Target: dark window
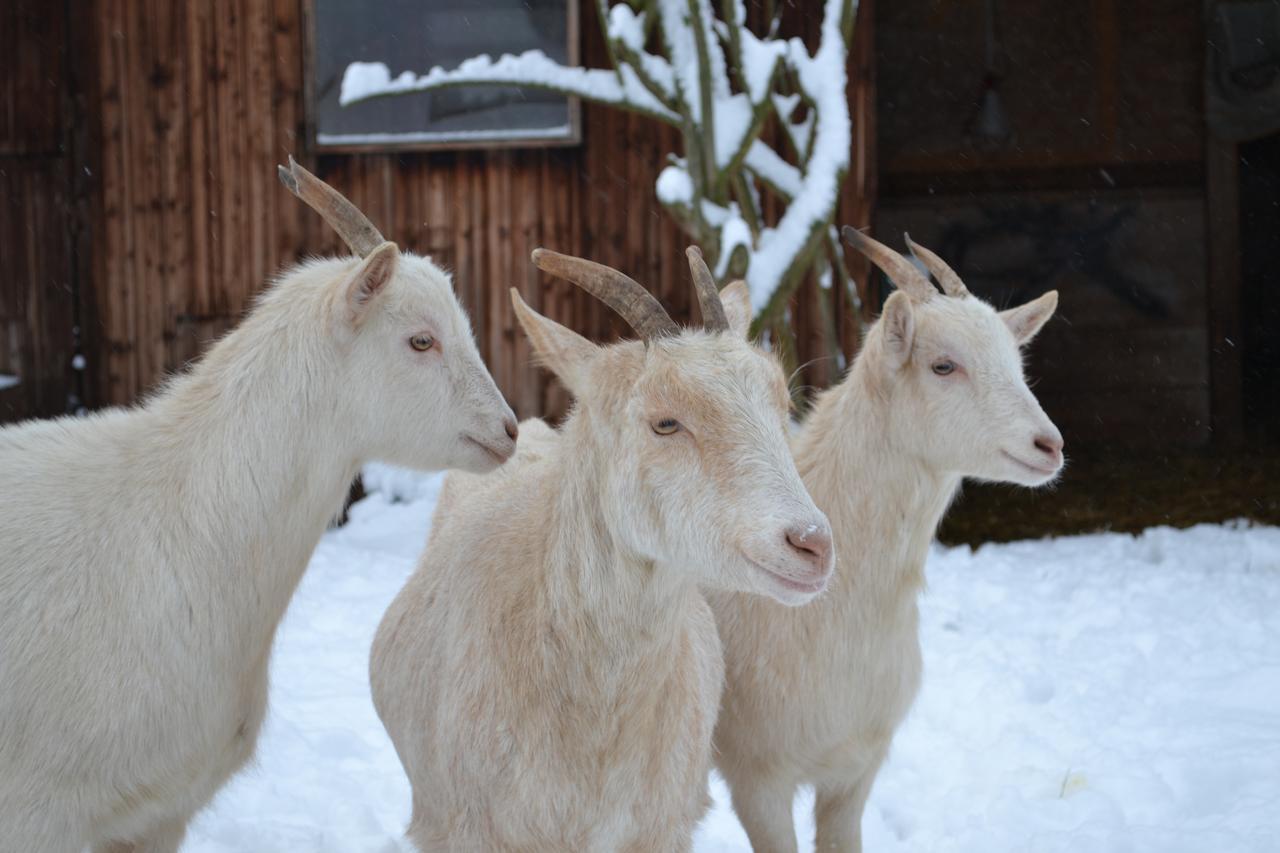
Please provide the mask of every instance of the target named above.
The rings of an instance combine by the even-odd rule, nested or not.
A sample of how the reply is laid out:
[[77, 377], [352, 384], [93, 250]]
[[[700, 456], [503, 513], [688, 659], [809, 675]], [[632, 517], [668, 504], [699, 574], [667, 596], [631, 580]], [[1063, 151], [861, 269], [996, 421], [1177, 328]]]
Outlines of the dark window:
[[535, 89], [512, 86], [467, 86], [381, 98], [342, 107], [338, 101], [343, 72], [352, 61], [384, 62], [394, 76], [408, 70], [421, 74], [436, 66], [451, 69], [470, 57], [485, 54], [495, 57], [538, 49], [559, 63], [576, 64], [576, 0], [314, 0], [314, 35], [311, 54], [311, 121], [316, 145], [322, 148], [453, 147], [522, 144], [564, 144], [578, 142], [577, 99]]

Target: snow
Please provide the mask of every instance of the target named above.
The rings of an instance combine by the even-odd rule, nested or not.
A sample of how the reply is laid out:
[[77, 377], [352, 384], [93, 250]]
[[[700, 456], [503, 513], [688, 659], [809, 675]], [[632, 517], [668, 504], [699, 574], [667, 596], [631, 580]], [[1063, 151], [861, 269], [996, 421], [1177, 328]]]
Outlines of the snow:
[[[747, 243], [747, 281], [755, 311], [763, 309], [797, 268], [798, 258], [830, 221], [849, 162], [852, 137], [847, 102], [847, 49], [841, 24], [848, 0], [824, 0], [820, 44], [812, 56], [800, 39], [759, 38], [747, 28], [745, 4], [740, 0], [720, 4], [726, 19], [717, 19], [711, 0], [656, 0], [638, 12], [634, 4], [602, 2], [603, 23], [616, 67], [610, 70], [563, 66], [536, 49], [513, 55], [472, 57], [450, 71], [437, 66], [422, 76], [407, 70], [394, 77], [383, 62], [353, 62], [344, 73], [339, 101], [345, 105], [369, 98], [464, 84], [511, 84], [540, 87], [646, 113], [675, 127], [694, 126], [711, 144], [712, 171], [723, 171], [740, 159], [747, 172], [782, 196], [788, 207], [773, 227], [762, 227]], [[797, 154], [791, 164], [752, 133], [761, 110], [771, 107], [778, 113]], [[685, 205], [694, 197], [671, 169], [666, 169], [656, 187], [659, 199]], [[778, 64], [785, 64], [800, 90], [786, 97], [770, 92]], [[736, 44], [742, 66], [739, 77], [745, 92], [732, 92], [724, 45]], [[381, 136], [321, 136], [321, 143], [380, 142]], [[665, 56], [645, 51], [650, 27], [660, 33]], [[792, 123], [789, 119], [801, 97], [809, 108], [803, 121]], [[730, 217], [724, 208], [719, 220], [705, 219], [705, 224], [721, 228]], [[431, 142], [442, 138], [427, 134], [417, 138]], [[736, 222], [730, 237], [742, 236]]]
[[692, 180], [687, 171], [682, 165], [672, 164], [663, 169], [656, 182], [656, 195], [659, 201], [665, 205], [692, 205], [694, 190]]
[[6, 374], [0, 374], [0, 390], [4, 390], [11, 387], [14, 387], [20, 384], [20, 378], [14, 375]]
[[[741, 150], [752, 123], [753, 109], [751, 98], [744, 94], [731, 94], [723, 51], [713, 26], [715, 19], [706, 0], [695, 0], [700, 30], [691, 25], [690, 4], [687, 0], [658, 0], [657, 8], [671, 59], [670, 67], [694, 124], [703, 124], [703, 110], [700, 73], [703, 66], [699, 51], [699, 39], [708, 56], [706, 63], [709, 75], [712, 112], [710, 126], [714, 144], [714, 156], [719, 169], [727, 166]], [[609, 27], [612, 33], [612, 10]], [[627, 20], [625, 13], [620, 19]]]
[[[931, 551], [921, 618], [926, 669], [923, 690], [872, 793], [864, 823], [866, 849], [894, 853], [910, 851], [1270, 851], [1280, 828], [1280, 529], [1206, 525], [1183, 531], [1155, 528], [1138, 537], [1109, 534]], [[410, 572], [427, 532], [441, 477], [423, 477], [377, 466], [365, 473], [372, 494], [352, 508], [350, 523], [325, 535], [282, 627], [273, 660], [272, 703], [256, 765], [234, 780], [191, 828], [184, 853], [393, 853], [410, 849], [400, 838], [409, 815], [408, 782], [370, 704], [366, 655], [379, 618]], [[715, 806], [695, 836], [698, 853], [749, 851], [745, 836], [729, 809], [724, 785], [714, 780]], [[795, 803], [803, 850], [812, 850], [811, 796], [801, 795]]]
[[407, 70], [393, 78], [387, 65], [381, 62], [353, 62], [345, 69], [339, 99], [343, 106], [372, 97], [406, 93], [469, 83], [499, 83], [541, 87], [606, 103], [623, 104], [673, 122], [676, 117], [653, 97], [635, 76], [634, 71], [626, 67], [619, 74], [613, 71], [562, 66], [539, 50], [529, 50], [517, 56], [506, 53], [496, 61], [486, 55], [469, 58], [450, 71], [438, 66], [421, 76]]
[[[734, 213], [729, 207], [719, 205], [707, 199], [703, 199], [701, 205], [702, 216], [707, 223], [718, 228], [723, 226]], [[736, 210], [736, 203], [731, 203]]]
[[698, 52], [692, 28], [688, 26], [688, 9], [687, 0], [658, 0], [657, 7], [663, 35], [679, 92], [689, 116], [695, 125], [702, 125], [702, 110]]
[[803, 180], [800, 170], [780, 157], [772, 148], [757, 139], [753, 143], [744, 161], [748, 169], [764, 182], [778, 191], [788, 199], [795, 198], [803, 189]]
[[749, 252], [752, 246], [752, 235], [749, 225], [741, 215], [738, 206], [734, 203], [732, 215], [720, 226], [720, 255], [714, 273], [717, 279], [723, 279], [727, 274], [734, 250], [740, 246], [745, 247]]
[[[708, 0], [694, 0], [690, 5], [696, 6], [700, 27], [700, 32], [708, 57], [707, 64], [711, 79], [711, 91], [713, 100], [719, 101], [729, 97], [731, 91], [729, 82], [726, 58], [721, 45], [720, 39], [715, 30], [716, 17]], [[663, 5], [679, 5], [680, 0], [658, 0]]]
[[747, 96], [742, 93], [714, 101], [715, 143], [715, 154], [717, 166], [722, 169], [728, 166], [743, 147], [751, 127], [754, 113], [752, 105]]
[[747, 86], [747, 93], [753, 103], [760, 103], [768, 94], [776, 67], [787, 51], [785, 42], [758, 39], [746, 26], [739, 28], [742, 62], [742, 73]]
[[794, 39], [789, 42], [789, 62], [797, 71], [800, 85], [812, 103], [817, 116], [813, 151], [807, 163], [801, 188], [794, 196], [776, 227], [763, 230], [746, 276], [754, 309], [758, 312], [767, 304], [820, 224], [825, 222], [837, 204], [840, 183], [848, 167], [852, 137], [846, 90], [846, 48], [840, 29], [843, 0], [826, 0], [820, 47], [811, 57], [801, 41]]
[[643, 12], [637, 13], [629, 6], [625, 4], [617, 4], [610, 8], [607, 19], [607, 34], [610, 39], [619, 41], [632, 51], [639, 52], [643, 50], [645, 38], [645, 16]]
[[[674, 72], [670, 64], [664, 58], [644, 51], [646, 17], [644, 12], [637, 13], [625, 4], [618, 4], [611, 7], [606, 20], [606, 31], [609, 42], [621, 44], [627, 63], [640, 62], [640, 70], [667, 100], [673, 99], [676, 91]], [[627, 65], [629, 73], [636, 74], [635, 69]]]

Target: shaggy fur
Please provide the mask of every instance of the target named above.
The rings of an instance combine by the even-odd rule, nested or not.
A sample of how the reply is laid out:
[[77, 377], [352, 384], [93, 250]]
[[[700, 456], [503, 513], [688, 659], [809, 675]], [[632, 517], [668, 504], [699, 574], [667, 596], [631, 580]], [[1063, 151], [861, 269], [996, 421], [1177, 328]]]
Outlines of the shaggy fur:
[[[828, 524], [804, 491], [786, 444], [787, 392], [777, 362], [744, 341], [749, 309], [745, 287], [725, 294], [732, 332], [689, 331], [650, 343], [626, 342], [602, 349], [516, 302], [517, 314], [539, 356], [577, 397], [577, 406], [558, 435], [540, 421], [528, 422], [515, 461], [489, 476], [449, 475], [419, 569], [390, 607], [375, 638], [370, 667], [375, 705], [413, 784], [413, 818], [407, 834], [421, 851], [676, 851], [689, 849], [693, 829], [706, 808], [712, 731], [723, 680], [722, 655], [713, 620], [697, 584], [762, 593], [797, 605], [823, 589], [832, 565]], [[788, 544], [787, 532], [807, 531], [812, 553]], [[655, 431], [669, 417], [682, 425], [668, 436]]]
[[[339, 509], [361, 461], [376, 458], [424, 468], [491, 469], [514, 450], [514, 418], [485, 370], [447, 276], [428, 260], [404, 255], [388, 242], [363, 259], [312, 261], [286, 277], [265, 295], [250, 316], [196, 364], [142, 407], [0, 429], [0, 727], [0, 850], [10, 853], [80, 853], [87, 844], [96, 851], [164, 853], [178, 849], [187, 822], [252, 755], [266, 706], [268, 658], [277, 626], [325, 525]], [[419, 353], [407, 341], [420, 332], [434, 336], [435, 347]]]
[[[933, 297], [915, 304], [901, 291], [892, 295], [845, 382], [823, 395], [793, 444], [797, 466], [814, 500], [831, 517], [839, 562], [828, 593], [804, 609], [786, 609], [747, 595], [709, 595], [724, 645], [728, 680], [715, 736], [718, 765], [731, 787], [734, 806], [757, 853], [796, 851], [791, 804], [798, 785], [816, 786], [817, 850], [860, 851], [860, 820], [867, 796], [895, 731], [915, 698], [921, 677], [917, 603], [928, 546], [948, 504], [965, 476], [1034, 486], [1053, 480], [1062, 465], [1061, 438], [1025, 384], [1019, 350], [1054, 312], [1056, 292], [1001, 315], [976, 298]], [[956, 368], [948, 375], [935, 374], [934, 366], [950, 361]]]

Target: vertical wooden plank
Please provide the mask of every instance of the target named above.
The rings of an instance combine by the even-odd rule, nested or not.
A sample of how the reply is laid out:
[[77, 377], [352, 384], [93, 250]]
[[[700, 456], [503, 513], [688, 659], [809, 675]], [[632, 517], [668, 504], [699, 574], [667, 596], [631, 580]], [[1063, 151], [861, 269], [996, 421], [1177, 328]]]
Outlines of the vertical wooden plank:
[[214, 273], [217, 284], [213, 293], [212, 313], [231, 315], [240, 298], [236, 259], [238, 254], [237, 236], [234, 224], [236, 202], [232, 176], [241, 160], [235, 142], [239, 127], [235, 110], [233, 77], [236, 71], [235, 48], [235, 0], [215, 4], [213, 23], [213, 71], [211, 75], [215, 95], [216, 113], [213, 118], [214, 141], [211, 147], [211, 215], [212, 221], [211, 239], [215, 255]]
[[453, 213], [449, 203], [450, 181], [450, 170], [444, 161], [446, 156], [436, 155], [426, 160], [426, 171], [422, 210], [426, 229], [425, 249], [440, 266], [452, 272], [455, 266], [454, 249], [452, 242], [452, 227]]
[[[64, 97], [67, 105], [65, 170], [70, 197], [68, 255], [72, 263], [71, 278], [76, 300], [74, 316], [79, 355], [83, 357], [75, 380], [80, 406], [93, 407], [102, 405], [107, 364], [98, 298], [105, 266], [106, 254], [100, 232], [105, 207], [101, 187], [102, 159], [102, 111], [98, 64], [101, 20], [100, 0], [93, 0], [88, 6], [87, 13], [68, 21], [67, 63], [68, 87]], [[73, 5], [68, 1], [64, 7], [69, 12]]]
[[[875, 0], [861, 0], [857, 13], [849, 67], [850, 83], [850, 113], [853, 124], [854, 146], [851, 159], [851, 168], [844, 187], [837, 224], [851, 224], [855, 227], [872, 226], [878, 192], [876, 101]], [[845, 252], [845, 261], [861, 297], [862, 317], [857, 316], [842, 294], [834, 301], [843, 354], [850, 363], [860, 345], [861, 321], [877, 312], [878, 295], [869, 288], [872, 266], [865, 256], [857, 252]]]
[[[578, 158], [570, 159], [560, 151], [548, 154], [542, 170], [540, 197], [550, 201], [546, 206], [548, 213], [542, 220], [539, 245], [550, 248], [565, 247], [560, 250], [577, 255], [578, 249], [573, 217], [577, 183], [573, 180], [572, 165]], [[540, 309], [547, 316], [562, 317], [567, 315], [568, 286], [531, 268], [529, 286], [538, 294]], [[524, 370], [525, 381], [537, 381], [539, 388], [539, 413], [555, 416], [562, 415], [568, 405], [567, 395], [558, 383], [552, 381], [531, 363], [526, 363]]]
[[147, 298], [151, 313], [154, 360], [154, 373], [147, 384], [154, 384], [164, 373], [183, 364], [189, 353], [178, 351], [178, 321], [190, 312], [190, 279], [185, 273], [190, 264], [188, 215], [188, 151], [184, 144], [187, 109], [181, 48], [185, 26], [185, 4], [155, 4], [150, 13], [153, 40], [147, 61], [152, 92], [149, 101], [150, 148], [155, 152], [154, 193], [148, 205], [153, 224], [149, 234], [156, 243], [154, 250], [158, 280], [153, 291], [162, 298]]
[[185, 123], [188, 167], [187, 184], [189, 203], [186, 225], [190, 242], [189, 267], [186, 271], [190, 289], [190, 311], [199, 317], [212, 314], [212, 280], [210, 234], [211, 227], [209, 186], [211, 117], [207, 100], [208, 96], [209, 61], [206, 49], [211, 25], [209, 4], [195, 2], [188, 5], [183, 45], [186, 82], [187, 119]]
[[139, 392], [145, 392], [164, 372], [167, 362], [167, 350], [164, 339], [167, 288], [164, 273], [164, 250], [163, 217], [159, 208], [163, 199], [161, 136], [157, 131], [157, 122], [163, 121], [168, 99], [163, 74], [158, 74], [163, 47], [164, 29], [163, 19], [168, 10], [153, 0], [147, 3], [130, 4], [135, 16], [133, 24], [142, 37], [131, 41], [130, 58], [134, 75], [145, 83], [139, 88], [144, 94], [137, 102], [136, 123], [132, 137], [136, 149], [135, 162], [140, 166], [132, 173], [139, 189], [135, 196], [134, 225], [134, 244], [142, 265], [142, 297], [135, 301], [139, 334], [138, 343], [143, 354], [142, 375], [139, 380]]
[[65, 83], [63, 50], [68, 23], [65, 5], [41, 0], [8, 0], [0, 6], [0, 43], [4, 48], [0, 53], [0, 155], [56, 155], [63, 138], [63, 121], [60, 89]]
[[[102, 4], [101, 74], [104, 175], [102, 312], [114, 350], [108, 372], [118, 376], [111, 399], [128, 400], [197, 348], [191, 333], [174, 327], [177, 319], [206, 333], [238, 315], [269, 273], [302, 253], [343, 251], [329, 229], [276, 185], [272, 169], [290, 153], [303, 154], [298, 132], [303, 124], [302, 32], [306, 0], [236, 0], [212, 5], [186, 0], [176, 9], [158, 1], [96, 0]], [[525, 289], [533, 304], [590, 337], [606, 341], [623, 329], [609, 311], [568, 284], [538, 277], [526, 260], [534, 244], [592, 257], [626, 270], [654, 289], [677, 317], [686, 317], [692, 305], [683, 255], [686, 239], [653, 199], [653, 180], [678, 136], [648, 119], [586, 104], [585, 144], [579, 149], [454, 154], [332, 155], [308, 164], [361, 204], [373, 219], [404, 242], [453, 267], [460, 297], [472, 312], [482, 350], [523, 415], [553, 405], [543, 371], [529, 370], [527, 347], [515, 326], [506, 293], [511, 284]], [[589, 66], [604, 63], [604, 48], [594, 24], [579, 34]]]
[[416, 212], [416, 194], [407, 188], [419, 180], [420, 165], [416, 163], [405, 163], [398, 157], [394, 157], [394, 168], [388, 170], [391, 175], [392, 210], [390, 220], [382, 226], [384, 234], [398, 234], [398, 238], [394, 237], [403, 250], [420, 251], [423, 238], [421, 223]]
[[230, 313], [238, 317], [246, 310], [258, 286], [252, 276], [251, 233], [258, 225], [252, 218], [249, 190], [253, 168], [249, 136], [252, 130], [248, 106], [249, 78], [259, 73], [246, 55], [250, 10], [262, 0], [226, 0], [231, 16], [226, 43], [229, 75], [228, 86], [231, 101], [232, 127], [228, 137], [230, 144], [221, 179], [230, 187], [230, 201], [227, 213], [227, 251], [233, 267], [227, 279], [234, 301], [230, 306]]
[[1209, 267], [1208, 312], [1211, 428], [1214, 443], [1228, 448], [1243, 442], [1243, 407], [1240, 298], [1241, 289], [1239, 199], [1239, 150], [1235, 142], [1210, 136], [1206, 145], [1207, 217]]
[[516, 393], [514, 355], [509, 327], [506, 323], [506, 291], [512, 284], [512, 219], [511, 174], [513, 166], [513, 153], [503, 150], [490, 153], [487, 157], [490, 183], [487, 207], [488, 268], [485, 279], [487, 300], [486, 311], [486, 334], [489, 341], [488, 362], [498, 370], [501, 376], [500, 386], [508, 397], [514, 397]]
[[114, 69], [113, 50], [116, 40], [113, 31], [116, 3], [112, 0], [97, 0], [95, 5], [99, 24], [98, 66], [94, 75], [100, 92], [98, 100], [98, 119], [100, 126], [99, 196], [102, 203], [97, 242], [102, 248], [97, 280], [90, 298], [95, 307], [94, 314], [100, 328], [98, 357], [90, 361], [97, 363], [99, 402], [118, 400], [123, 360], [114, 345], [114, 333], [118, 310], [115, 297], [115, 283], [120, 280], [120, 254], [116, 247], [120, 246], [122, 201], [119, 189], [120, 117], [120, 80]]
[[300, 134], [303, 112], [303, 47], [306, 39], [304, 28], [308, 22], [303, 13], [304, 0], [273, 0], [273, 84], [272, 99], [273, 115], [268, 162], [269, 179], [267, 196], [270, 201], [271, 221], [276, 231], [276, 240], [271, 265], [274, 271], [284, 263], [291, 262], [301, 253], [306, 240], [306, 227], [302, 207], [274, 178], [274, 165], [286, 163], [288, 155], [302, 156], [303, 140]]
[[1092, 28], [1094, 33], [1097, 69], [1096, 76], [1099, 126], [1097, 137], [1099, 162], [1123, 159], [1118, 130], [1119, 124], [1118, 100], [1121, 83], [1119, 69], [1119, 63], [1121, 50], [1119, 25], [1116, 14], [1115, 0], [1093, 0]]
[[119, 154], [120, 158], [120, 195], [122, 210], [120, 251], [123, 257], [123, 279], [119, 281], [121, 324], [116, 328], [117, 344], [129, 356], [121, 390], [126, 399], [136, 399], [142, 390], [141, 373], [145, 356], [137, 315], [138, 290], [146, 286], [136, 250], [137, 175], [134, 118], [137, 107], [137, 85], [130, 57], [133, 39], [126, 37], [128, 33], [136, 33], [136, 24], [129, 13], [132, 4], [117, 0], [121, 30], [112, 32], [114, 61], [120, 80], [121, 130]]
[[270, 221], [267, 203], [268, 179], [273, 187], [279, 184], [269, 168], [271, 154], [270, 147], [274, 117], [271, 105], [271, 39], [270, 4], [261, 0], [247, 0], [244, 16], [244, 41], [242, 64], [244, 71], [244, 105], [246, 141], [246, 155], [244, 163], [246, 226], [244, 249], [247, 255], [246, 286], [250, 297], [261, 291], [269, 274], [268, 247], [269, 232], [265, 225]]
[[[537, 198], [543, 157], [542, 152], [530, 152], [530, 156], [524, 158], [512, 191], [513, 208], [509, 268], [510, 280], [506, 286], [518, 290], [526, 300], [536, 298], [535, 306], [541, 306], [541, 294], [534, 292], [530, 255], [538, 240]], [[515, 318], [508, 290], [499, 293], [504, 334], [510, 349], [510, 379], [513, 392], [509, 401], [519, 417], [540, 410], [540, 387], [525, 374], [529, 355], [526, 339]]]

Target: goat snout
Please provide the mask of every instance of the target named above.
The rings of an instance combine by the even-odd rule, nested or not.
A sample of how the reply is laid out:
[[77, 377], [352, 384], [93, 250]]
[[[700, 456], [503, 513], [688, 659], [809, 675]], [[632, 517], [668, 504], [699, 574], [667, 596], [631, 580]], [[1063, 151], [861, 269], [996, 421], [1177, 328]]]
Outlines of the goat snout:
[[1061, 434], [1056, 432], [1050, 433], [1042, 433], [1033, 438], [1033, 445], [1038, 454], [1045, 458], [1056, 467], [1061, 463], [1064, 443]]
[[513, 417], [509, 417], [503, 420], [503, 426], [506, 434], [510, 440], [514, 442], [517, 440], [519, 431], [518, 424]]
[[792, 526], [785, 531], [786, 542], [797, 555], [807, 562], [814, 574], [824, 574], [831, 570], [833, 559], [833, 548], [831, 532], [824, 526], [810, 524]]

